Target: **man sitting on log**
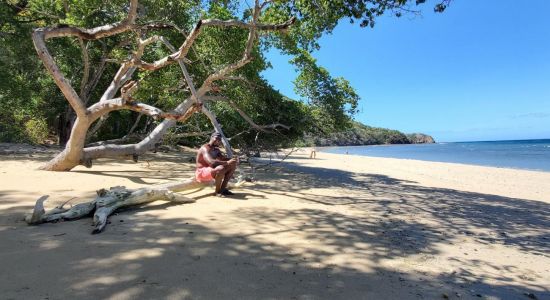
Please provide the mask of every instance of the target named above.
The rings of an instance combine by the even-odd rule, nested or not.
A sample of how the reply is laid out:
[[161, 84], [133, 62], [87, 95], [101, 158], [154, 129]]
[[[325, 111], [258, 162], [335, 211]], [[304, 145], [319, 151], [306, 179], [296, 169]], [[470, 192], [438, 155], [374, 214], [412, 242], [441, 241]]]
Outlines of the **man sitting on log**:
[[233, 195], [233, 193], [227, 189], [227, 185], [233, 174], [238, 164], [238, 159], [234, 158], [229, 159], [223, 155], [219, 148], [221, 141], [221, 134], [215, 131], [211, 136], [209, 143], [202, 146], [198, 151], [196, 159], [196, 170], [195, 177], [198, 182], [207, 182], [215, 180], [215, 195], [222, 197]]

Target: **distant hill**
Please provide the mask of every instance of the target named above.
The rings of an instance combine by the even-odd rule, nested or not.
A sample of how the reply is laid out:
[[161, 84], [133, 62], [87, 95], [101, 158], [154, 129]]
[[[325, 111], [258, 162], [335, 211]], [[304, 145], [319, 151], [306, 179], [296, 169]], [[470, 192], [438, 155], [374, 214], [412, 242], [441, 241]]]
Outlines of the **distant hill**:
[[428, 135], [420, 133], [405, 134], [396, 130], [368, 126], [354, 121], [352, 128], [344, 131], [331, 134], [327, 136], [305, 136], [305, 143], [310, 145], [314, 144], [318, 146], [344, 146], [367, 145], [392, 144], [408, 144], [435, 143], [434, 139]]

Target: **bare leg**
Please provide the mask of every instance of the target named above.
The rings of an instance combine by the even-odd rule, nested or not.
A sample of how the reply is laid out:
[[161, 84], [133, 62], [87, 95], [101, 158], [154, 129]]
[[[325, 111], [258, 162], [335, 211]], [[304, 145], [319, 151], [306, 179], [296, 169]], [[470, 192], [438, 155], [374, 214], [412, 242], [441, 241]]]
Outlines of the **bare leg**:
[[223, 181], [221, 185], [221, 189], [222, 191], [226, 189], [228, 184], [228, 182], [232, 177], [232, 176], [236, 169], [236, 165], [230, 165], [226, 173], [225, 174]]
[[215, 192], [216, 194], [220, 194], [222, 190], [222, 184], [224, 180], [225, 175], [227, 168], [226, 168], [223, 166], [217, 166], [212, 172], [212, 174], [215, 179]]
[[222, 189], [222, 184], [224, 180], [224, 173], [222, 172], [218, 172], [217, 176], [215, 178], [215, 192], [216, 194], [220, 194]]

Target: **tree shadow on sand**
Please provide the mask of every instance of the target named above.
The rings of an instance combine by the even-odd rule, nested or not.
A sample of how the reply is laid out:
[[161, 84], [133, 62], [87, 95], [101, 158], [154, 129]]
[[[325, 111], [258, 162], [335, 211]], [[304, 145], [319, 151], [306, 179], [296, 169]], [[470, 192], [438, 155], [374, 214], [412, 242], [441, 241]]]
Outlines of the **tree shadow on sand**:
[[[437, 222], [438, 230], [449, 236], [464, 235], [474, 237], [483, 243], [500, 243], [515, 247], [521, 250], [543, 255], [550, 253], [550, 205], [540, 201], [505, 197], [494, 195], [462, 191], [451, 189], [418, 186], [415, 182], [401, 180], [378, 174], [360, 174], [340, 170], [302, 166], [286, 161], [283, 166], [294, 172], [289, 172], [282, 168], [277, 171], [271, 183], [258, 184], [254, 188], [266, 193], [285, 194], [295, 198], [330, 206], [339, 206], [344, 205], [367, 211], [374, 216], [397, 219], [401, 216], [424, 216]], [[334, 192], [334, 196], [318, 195], [313, 192], [315, 188], [326, 189], [339, 189], [345, 193], [338, 195]]]
[[[258, 231], [251, 234], [222, 234], [198, 223], [202, 220], [176, 218], [147, 220], [147, 215], [119, 215], [112, 218], [113, 225], [104, 234], [97, 236], [82, 235], [77, 232], [90, 225], [83, 220], [77, 222], [18, 228], [19, 233], [2, 242], [2, 272], [0, 278], [5, 286], [2, 297], [6, 299], [54, 298], [102, 299], [106, 298], [129, 299], [143, 298], [152, 299], [395, 299], [433, 299], [448, 295], [452, 298], [458, 293], [462, 299], [476, 298], [476, 292], [507, 299], [516, 299], [522, 293], [533, 293], [540, 297], [548, 295], [527, 287], [519, 287], [512, 283], [484, 288], [484, 275], [471, 275], [477, 282], [476, 290], [471, 292], [473, 284], [462, 288], [454, 275], [411, 274], [374, 265], [361, 271], [353, 262], [336, 264], [325, 262], [342, 253], [376, 252], [381, 257], [404, 255], [408, 253], [395, 253], [391, 243], [379, 242], [382, 229], [370, 224], [355, 223], [346, 216], [317, 210], [303, 210], [277, 214], [257, 208], [244, 211], [244, 222], [279, 223], [289, 218], [304, 221], [304, 226], [284, 229], [299, 234], [307, 230], [306, 239], [324, 240], [328, 247], [298, 249], [270, 242], [262, 242], [258, 235], [271, 235], [276, 233]], [[21, 240], [27, 242], [15, 251], [7, 251], [8, 245], [21, 244]], [[419, 243], [426, 247], [435, 236], [428, 235]], [[349, 230], [349, 226], [355, 226], [355, 230]], [[412, 228], [419, 225], [404, 225]]]
[[[550, 224], [549, 205], [542, 202], [446, 189], [419, 186], [415, 183], [375, 174], [359, 174], [336, 170], [306, 167], [285, 163], [288, 170], [269, 171], [270, 181], [257, 183], [252, 189], [261, 193], [284, 195], [300, 201], [313, 202], [315, 206], [293, 210], [274, 207], [250, 206], [206, 219], [156, 217], [152, 212], [174, 208], [170, 205], [147, 206], [113, 216], [107, 230], [100, 235], [81, 234], [91, 230], [89, 219], [30, 227], [19, 221], [0, 231], [0, 270], [0, 281], [3, 285], [2, 297], [8, 299], [51, 298], [188, 299], [435, 299], [446, 297], [453, 299], [479, 299], [478, 295], [506, 299], [527, 299], [531, 294], [540, 299], [550, 299], [548, 286], [520, 283], [511, 275], [524, 272], [516, 266], [491, 264], [478, 258], [452, 257], [446, 259], [461, 266], [444, 272], [428, 272], [389, 266], [388, 261], [412, 264], [439, 264], [440, 245], [458, 243], [464, 236], [480, 243], [499, 244], [532, 254], [547, 257], [550, 250], [548, 229]], [[0, 210], [2, 218], [18, 215], [30, 207], [11, 204], [8, 208]], [[330, 189], [336, 191], [331, 195], [316, 193], [315, 189]], [[352, 209], [363, 214], [347, 214], [344, 209]], [[485, 271], [471, 272], [481, 265]], [[343, 208], [339, 211], [327, 210], [334, 207]], [[183, 209], [194, 209], [192, 203]], [[230, 231], [213, 228], [235, 228]]]

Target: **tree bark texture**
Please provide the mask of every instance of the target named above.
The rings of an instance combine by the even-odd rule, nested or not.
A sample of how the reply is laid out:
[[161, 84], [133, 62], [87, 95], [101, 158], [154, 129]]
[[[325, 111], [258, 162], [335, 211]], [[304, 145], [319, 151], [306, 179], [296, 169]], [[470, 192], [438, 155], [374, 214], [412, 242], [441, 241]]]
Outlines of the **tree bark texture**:
[[[271, 0], [261, 4], [256, 0], [250, 23], [234, 20], [224, 20], [208, 19], [198, 21], [180, 47], [176, 50], [163, 36], [154, 36], [144, 39], [138, 36], [138, 46], [129, 60], [122, 63], [114, 78], [97, 103], [86, 108], [91, 85], [97, 82], [98, 76], [94, 75], [91, 83], [89, 83], [90, 73], [89, 59], [85, 42], [115, 35], [139, 28], [136, 24], [138, 0], [131, 0], [127, 17], [120, 22], [87, 29], [68, 26], [64, 27], [38, 28], [33, 33], [32, 38], [39, 57], [70, 105], [76, 116], [71, 128], [70, 136], [66, 142], [65, 149], [40, 169], [55, 171], [68, 171], [78, 165], [92, 166], [92, 161], [97, 158], [112, 157], [138, 156], [153, 148], [162, 138], [167, 131], [178, 122], [185, 122], [193, 112], [202, 112], [209, 118], [215, 129], [225, 137], [222, 128], [214, 114], [203, 106], [203, 98], [210, 92], [215, 81], [224, 79], [232, 72], [242, 67], [252, 60], [251, 52], [260, 30], [268, 31], [285, 29], [292, 25], [295, 19], [279, 24], [258, 24], [261, 11]], [[222, 67], [208, 76], [197, 90], [194, 85], [185, 66], [187, 54], [204, 26], [231, 27], [247, 28], [249, 32], [242, 58], [235, 62]], [[137, 70], [157, 70], [175, 62], [179, 64], [184, 78], [192, 93], [190, 97], [181, 102], [172, 112], [165, 112], [155, 107], [139, 102], [131, 97], [138, 85], [129, 80]], [[87, 135], [92, 124], [100, 119], [92, 131], [97, 130], [110, 112], [123, 109], [131, 110], [164, 120], [142, 140], [136, 144], [118, 145], [103, 145], [91, 147], [85, 147]], [[61, 37], [70, 37], [79, 39], [85, 68], [79, 94], [74, 89], [61, 71], [47, 47], [46, 40]], [[153, 62], [146, 62], [141, 59], [147, 46], [160, 41], [173, 53]], [[225, 138], [223, 140], [229, 156], [233, 154], [229, 141]], [[103, 72], [105, 60], [103, 58], [98, 71]], [[120, 89], [122, 94], [121, 98], [114, 98]], [[124, 88], [130, 90], [125, 93]], [[256, 125], [256, 129], [261, 127]]]

